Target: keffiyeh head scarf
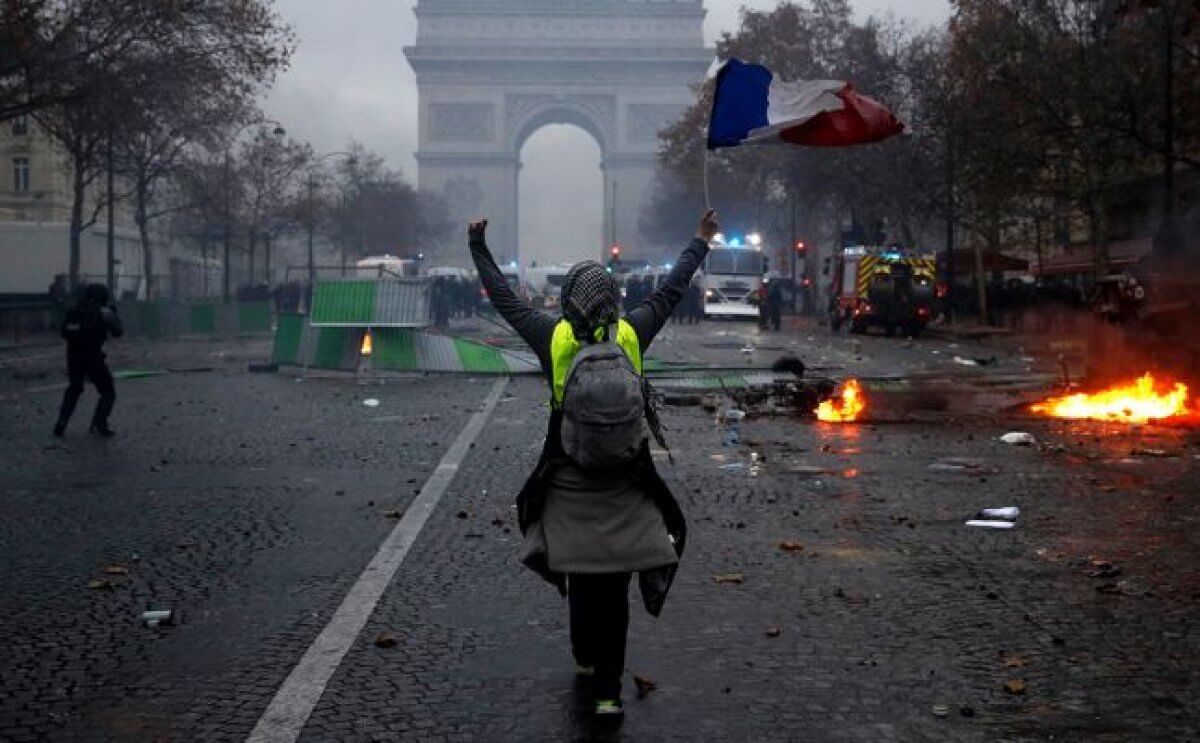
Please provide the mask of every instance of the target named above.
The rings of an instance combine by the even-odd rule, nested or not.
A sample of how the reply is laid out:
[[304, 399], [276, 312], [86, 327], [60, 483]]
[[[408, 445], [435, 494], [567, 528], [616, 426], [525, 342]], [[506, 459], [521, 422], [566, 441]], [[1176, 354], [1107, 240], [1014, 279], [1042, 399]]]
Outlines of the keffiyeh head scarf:
[[588, 338], [598, 328], [618, 321], [619, 293], [615, 282], [605, 268], [595, 261], [583, 261], [573, 266], [567, 274], [562, 291], [562, 304], [563, 316], [571, 325], [578, 339]]

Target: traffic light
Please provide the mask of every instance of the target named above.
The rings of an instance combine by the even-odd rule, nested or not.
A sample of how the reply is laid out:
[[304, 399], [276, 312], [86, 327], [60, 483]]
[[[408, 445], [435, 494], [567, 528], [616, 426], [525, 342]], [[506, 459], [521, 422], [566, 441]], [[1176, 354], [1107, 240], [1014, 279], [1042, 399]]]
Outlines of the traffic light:
[[807, 248], [806, 243], [802, 240], [796, 242], [795, 247], [797, 254], [801, 255], [805, 254]]

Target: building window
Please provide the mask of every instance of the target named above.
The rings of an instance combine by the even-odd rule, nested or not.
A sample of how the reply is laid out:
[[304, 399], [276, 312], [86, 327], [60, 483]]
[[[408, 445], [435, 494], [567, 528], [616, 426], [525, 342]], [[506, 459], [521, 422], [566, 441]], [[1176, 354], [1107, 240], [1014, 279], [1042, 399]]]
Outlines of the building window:
[[14, 136], [23, 136], [28, 134], [29, 128], [29, 119], [27, 115], [21, 115], [12, 120], [11, 129], [11, 134]]
[[30, 170], [29, 159], [26, 157], [17, 157], [13, 159], [13, 190], [20, 193], [28, 192], [30, 188]]

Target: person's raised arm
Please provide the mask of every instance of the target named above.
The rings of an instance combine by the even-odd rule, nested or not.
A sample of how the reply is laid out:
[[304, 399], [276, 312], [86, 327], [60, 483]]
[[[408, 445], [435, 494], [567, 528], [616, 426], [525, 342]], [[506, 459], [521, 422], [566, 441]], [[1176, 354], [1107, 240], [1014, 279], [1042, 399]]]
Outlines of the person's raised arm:
[[652, 295], [629, 312], [626, 318], [637, 332], [641, 349], [644, 354], [656, 335], [663, 326], [685, 294], [693, 275], [703, 262], [709, 250], [709, 242], [719, 229], [716, 212], [709, 208], [701, 218], [696, 235], [680, 255], [663, 283]]
[[471, 222], [468, 228], [469, 246], [482, 286], [486, 290], [492, 304], [501, 316], [535, 352], [541, 358], [549, 359], [549, 345], [556, 322], [555, 318], [545, 313], [534, 310], [517, 296], [497, 265], [486, 243], [485, 234], [488, 221], [485, 219]]

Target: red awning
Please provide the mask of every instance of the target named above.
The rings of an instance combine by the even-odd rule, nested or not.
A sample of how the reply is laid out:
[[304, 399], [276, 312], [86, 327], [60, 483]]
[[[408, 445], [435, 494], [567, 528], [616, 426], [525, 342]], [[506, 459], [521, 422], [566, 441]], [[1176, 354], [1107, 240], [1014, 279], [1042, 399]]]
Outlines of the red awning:
[[[1071, 245], [1050, 253], [1043, 260], [1041, 266], [1033, 272], [1037, 275], [1064, 275], [1086, 273], [1091, 273], [1096, 270], [1095, 259], [1096, 250], [1091, 245]], [[1152, 252], [1152, 239], [1148, 237], [1110, 242], [1107, 247], [1109, 267], [1127, 267]]]

